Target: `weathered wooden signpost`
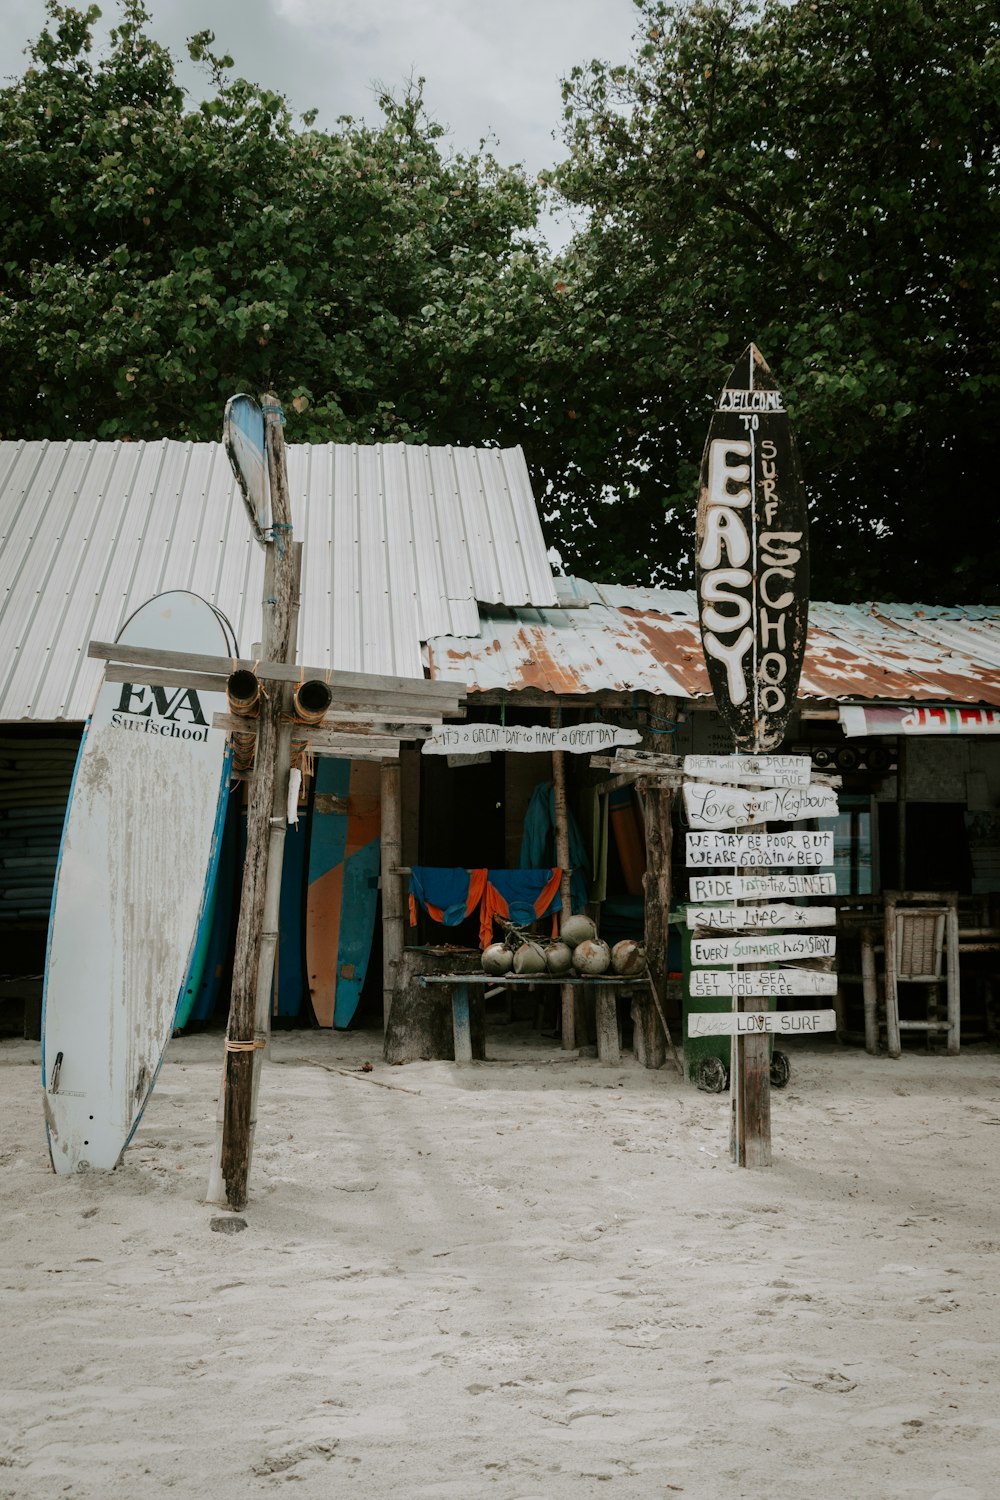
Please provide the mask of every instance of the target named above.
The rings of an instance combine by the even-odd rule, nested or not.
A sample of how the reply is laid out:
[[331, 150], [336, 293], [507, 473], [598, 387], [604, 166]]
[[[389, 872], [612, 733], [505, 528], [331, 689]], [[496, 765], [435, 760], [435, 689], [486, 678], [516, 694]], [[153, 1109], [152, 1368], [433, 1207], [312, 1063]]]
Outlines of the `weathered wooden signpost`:
[[[727, 379], [711, 421], [702, 463], [697, 518], [696, 575], [702, 644], [717, 710], [732, 734], [736, 754], [728, 757], [691, 756], [685, 762], [689, 865], [696, 868], [732, 868], [723, 899], [754, 898], [751, 870], [787, 867], [802, 871], [832, 862], [831, 835], [802, 831], [766, 832], [768, 822], [790, 823], [834, 815], [837, 802], [829, 786], [811, 786], [809, 758], [768, 755], [781, 744], [796, 697], [805, 646], [808, 608], [808, 559], [806, 501], [794, 440], [778, 386], [757, 348], [750, 344]], [[751, 1010], [748, 999], [835, 993], [836, 976], [812, 968], [740, 969], [741, 961], [829, 960], [833, 939], [803, 934], [762, 938], [759, 909], [720, 908], [723, 937], [698, 937], [692, 944], [691, 996], [732, 996], [732, 1016], [690, 1016], [689, 1035], [731, 1034], [732, 1152], [738, 1164], [755, 1168], [771, 1164], [769, 1035], [777, 1029], [768, 1011]], [[761, 896], [799, 895], [802, 875], [768, 876]], [[717, 923], [709, 909], [695, 931], [710, 933]], [[691, 891], [696, 901], [715, 894], [706, 878], [704, 891]], [[696, 967], [721, 962], [733, 965], [731, 970]], [[796, 919], [781, 918], [767, 927], [796, 924]]]

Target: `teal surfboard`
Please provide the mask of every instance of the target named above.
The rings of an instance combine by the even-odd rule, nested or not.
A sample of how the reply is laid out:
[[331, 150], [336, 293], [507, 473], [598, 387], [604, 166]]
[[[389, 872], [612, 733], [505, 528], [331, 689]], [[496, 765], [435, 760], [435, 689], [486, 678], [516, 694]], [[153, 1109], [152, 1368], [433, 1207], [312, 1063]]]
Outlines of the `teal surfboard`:
[[221, 849], [209, 902], [200, 924], [191, 966], [175, 1019], [174, 1028], [177, 1032], [192, 1023], [209, 1021], [213, 1016], [231, 951], [238, 904], [236, 883], [239, 804], [239, 791], [233, 788], [230, 794], [221, 843]]
[[360, 1000], [370, 958], [377, 910], [380, 860], [380, 770], [378, 763], [324, 758], [318, 762], [310, 824], [306, 910], [306, 961], [310, 998], [316, 1021], [322, 1027], [346, 1028], [351, 1024]]
[[[271, 1015], [273, 1020], [297, 1018], [302, 1013], [305, 1002], [306, 985], [303, 956], [304, 886], [307, 837], [304, 824], [288, 825], [285, 832], [279, 904], [279, 923], [273, 970]], [[246, 815], [240, 818], [240, 861], [241, 871], [246, 848]]]

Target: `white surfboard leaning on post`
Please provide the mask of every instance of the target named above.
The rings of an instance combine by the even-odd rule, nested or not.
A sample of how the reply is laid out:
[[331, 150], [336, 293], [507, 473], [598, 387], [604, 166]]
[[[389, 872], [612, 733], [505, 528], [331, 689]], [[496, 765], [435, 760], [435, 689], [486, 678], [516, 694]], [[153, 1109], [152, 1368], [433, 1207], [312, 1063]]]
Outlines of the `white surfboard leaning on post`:
[[[227, 800], [230, 756], [225, 732], [211, 728], [213, 713], [226, 711], [225, 694], [184, 687], [145, 686], [138, 667], [133, 682], [104, 682], [84, 735], [64, 825], [50, 919], [43, 1005], [42, 1070], [46, 1126], [52, 1163], [58, 1173], [115, 1168], [149, 1098], [167, 1043], [218, 857]], [[171, 591], [148, 601], [131, 616], [116, 639], [124, 645], [233, 657], [238, 653], [230, 626], [215, 608], [189, 591]]]

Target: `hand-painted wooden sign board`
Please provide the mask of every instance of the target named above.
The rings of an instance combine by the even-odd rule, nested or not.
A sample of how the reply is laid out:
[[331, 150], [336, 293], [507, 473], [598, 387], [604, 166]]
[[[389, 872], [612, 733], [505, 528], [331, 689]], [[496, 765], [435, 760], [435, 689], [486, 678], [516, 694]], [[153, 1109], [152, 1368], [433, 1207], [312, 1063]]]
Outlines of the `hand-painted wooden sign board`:
[[596, 752], [622, 745], [632, 746], [641, 742], [641, 733], [612, 724], [588, 723], [557, 728], [539, 725], [521, 726], [465, 723], [440, 725], [423, 741], [422, 750], [424, 754], [447, 755], [497, 751], [529, 753], [559, 750], [579, 754]]
[[722, 907], [689, 904], [686, 911], [686, 923], [689, 930], [704, 928], [725, 931], [738, 931], [748, 929], [778, 929], [835, 926], [837, 913], [835, 907], [812, 907], [784, 904], [769, 904], [747, 907], [728, 906]]
[[702, 643], [717, 708], [741, 752], [767, 750], [780, 745], [796, 695], [805, 646], [808, 605], [808, 555], [805, 493], [792, 432], [779, 389], [759, 351], [751, 343], [727, 379], [711, 422], [702, 463], [697, 520], [696, 575]]
[[759, 756], [739, 755], [686, 755], [683, 760], [683, 773], [694, 780], [733, 783], [749, 786], [778, 787], [808, 787], [811, 779], [811, 759], [806, 756], [763, 755]]
[[837, 974], [793, 968], [736, 970], [692, 969], [688, 978], [691, 999], [742, 996], [767, 997], [793, 997], [805, 995], [835, 995], [837, 991]]
[[836, 940], [835, 936], [812, 933], [777, 934], [755, 936], [725, 936], [694, 939], [691, 945], [691, 962], [697, 966], [712, 965], [723, 963], [759, 962], [810, 959], [835, 956]]
[[701, 903], [758, 898], [768, 900], [787, 897], [832, 896], [836, 894], [836, 874], [832, 873], [763, 876], [757, 875], [723, 875], [691, 876], [689, 884], [691, 901]]
[[724, 832], [701, 832], [686, 834], [687, 861], [688, 867], [725, 866], [751, 868], [790, 867], [817, 867], [833, 863], [833, 832], [789, 831], [778, 833], [740, 835]]
[[765, 823], [770, 821], [795, 822], [816, 818], [836, 818], [838, 807], [836, 793], [828, 786], [747, 789], [702, 782], [686, 782], [683, 787], [684, 803], [689, 826], [696, 829], [724, 829]]
[[263, 546], [271, 520], [265, 452], [265, 424], [262, 410], [253, 397], [239, 393], [228, 400], [224, 411], [223, 434], [224, 445], [243, 497], [254, 536]]
[[694, 1037], [771, 1033], [784, 1035], [817, 1033], [836, 1030], [836, 1015], [833, 1009], [809, 1012], [801, 1011], [771, 1012], [691, 1012], [688, 1017], [688, 1037]]

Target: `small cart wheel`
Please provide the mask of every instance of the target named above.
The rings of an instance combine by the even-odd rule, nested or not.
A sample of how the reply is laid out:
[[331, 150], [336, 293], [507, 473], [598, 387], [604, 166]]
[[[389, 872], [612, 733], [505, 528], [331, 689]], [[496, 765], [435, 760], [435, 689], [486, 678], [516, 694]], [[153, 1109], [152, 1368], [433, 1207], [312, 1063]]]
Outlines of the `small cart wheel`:
[[789, 1057], [784, 1053], [775, 1049], [772, 1054], [770, 1065], [770, 1083], [773, 1088], [782, 1089], [786, 1087], [789, 1081], [791, 1071]]
[[710, 1056], [702, 1060], [699, 1066], [697, 1080], [697, 1086], [699, 1090], [711, 1093], [721, 1093], [727, 1090], [729, 1082], [729, 1071], [722, 1059], [714, 1056]]

